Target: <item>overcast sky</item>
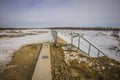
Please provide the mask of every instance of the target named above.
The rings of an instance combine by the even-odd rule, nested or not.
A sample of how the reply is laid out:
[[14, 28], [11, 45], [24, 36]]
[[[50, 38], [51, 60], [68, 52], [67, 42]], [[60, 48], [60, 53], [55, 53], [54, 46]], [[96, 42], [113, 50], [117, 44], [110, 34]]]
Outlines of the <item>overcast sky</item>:
[[35, 26], [40, 27], [57, 26], [94, 26], [119, 26], [120, 28], [120, 0], [0, 0], [0, 26], [10, 26], [19, 27], [24, 26], [28, 27], [32, 26], [37, 27]]

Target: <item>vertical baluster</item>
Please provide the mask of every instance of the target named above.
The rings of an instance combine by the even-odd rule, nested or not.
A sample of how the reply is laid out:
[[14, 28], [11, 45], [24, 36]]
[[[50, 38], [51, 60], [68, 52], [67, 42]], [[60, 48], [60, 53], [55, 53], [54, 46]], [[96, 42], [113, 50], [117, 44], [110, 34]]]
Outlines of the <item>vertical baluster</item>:
[[54, 42], [54, 46], [57, 47], [57, 31], [53, 31], [53, 37], [55, 41]]
[[73, 41], [73, 33], [71, 31], [71, 47], [72, 49]]
[[78, 49], [80, 49], [80, 35], [78, 33]]
[[89, 46], [88, 55], [90, 55], [91, 45], [89, 42]]
[[98, 53], [97, 57], [99, 57], [100, 51], [98, 49]]

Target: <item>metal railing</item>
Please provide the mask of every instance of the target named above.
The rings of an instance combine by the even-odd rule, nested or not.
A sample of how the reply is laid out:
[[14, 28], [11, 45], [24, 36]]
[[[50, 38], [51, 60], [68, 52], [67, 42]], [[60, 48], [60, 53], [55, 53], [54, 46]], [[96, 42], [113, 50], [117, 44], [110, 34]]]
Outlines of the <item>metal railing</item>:
[[[101, 53], [103, 56], [107, 56], [103, 53], [105, 52], [103, 52], [95, 46], [81, 35], [77, 33], [71, 33], [71, 45], [75, 45], [73, 44], [74, 40], [74, 37], [78, 37], [78, 44], [77, 48], [86, 53], [89, 55], [91, 54], [91, 49], [92, 51], [91, 47], [92, 47], [97, 50], [97, 57], [99, 57]], [[88, 47], [88, 52], [85, 52], [85, 51], [81, 49], [80, 44], [81, 46], [81, 39], [82, 39], [86, 42], [87, 42], [89, 46]], [[94, 52], [93, 50], [92, 52]]]
[[[101, 56], [99, 55], [107, 56], [103, 53], [105, 52], [103, 52], [95, 46], [89, 41], [83, 37], [83, 36], [78, 33], [70, 33], [71, 37], [71, 45], [76, 45], [72, 43], [75, 42], [74, 39], [74, 38], [78, 38], [76, 47], [80, 50], [87, 54], [88, 55], [90, 55], [92, 53], [96, 54], [98, 58], [99, 57]], [[57, 47], [56, 45], [57, 43], [57, 38], [58, 34], [57, 36], [58, 32], [54, 30], [51, 30], [52, 35], [55, 41], [54, 42], [54, 46]], [[87, 52], [83, 50], [81, 45], [84, 44], [82, 45], [87, 46], [83, 43], [80, 41], [82, 40], [88, 44], [89, 45], [86, 45], [88, 46], [88, 50], [87, 51]], [[98, 53], [95, 52], [96, 50], [97, 52]], [[87, 50], [87, 47], [85, 47], [86, 48]], [[92, 50], [93, 49], [95, 50]]]

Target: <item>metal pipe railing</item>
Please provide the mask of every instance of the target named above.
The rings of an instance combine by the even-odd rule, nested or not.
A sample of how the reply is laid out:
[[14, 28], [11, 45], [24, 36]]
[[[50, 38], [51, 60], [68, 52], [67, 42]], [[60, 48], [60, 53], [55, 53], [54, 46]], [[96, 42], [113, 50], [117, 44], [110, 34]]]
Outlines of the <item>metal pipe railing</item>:
[[[73, 44], [74, 40], [73, 35], [77, 35], [75, 36], [78, 37], [78, 49], [79, 49], [84, 52], [88, 54], [88, 55], [92, 54], [90, 53], [91, 51], [91, 47], [95, 48], [98, 52], [97, 55], [98, 58], [100, 55], [100, 53], [105, 56], [107, 55], [105, 54], [99, 49], [86, 39], [81, 35], [77, 33], [71, 33], [71, 45], [74, 45]], [[83, 51], [80, 46], [81, 44], [81, 39], [82, 39], [87, 42], [89, 46], [88, 51], [88, 52]], [[56, 48], [57, 40], [57, 31], [53, 30], [51, 30], [51, 33], [55, 41], [54, 44]], [[92, 50], [92, 52], [93, 52], [93, 51]], [[72, 47], [72, 46], [71, 46], [71, 47]]]
[[[73, 35], [75, 35], [73, 34], [78, 35], [78, 49], [80, 49], [80, 40], [81, 38], [89, 44], [88, 52], [88, 56], [89, 54], [90, 56], [91, 46], [95, 48], [98, 52], [97, 57], [99, 57], [100, 53], [104, 55], [105, 57], [106, 55], [99, 49], [86, 39], [81, 35], [77, 33], [72, 33], [71, 34], [72, 38], [71, 36], [72, 40], [71, 38], [72, 42], [75, 41], [73, 39]], [[73, 44], [74, 43], [72, 43], [72, 44]]]

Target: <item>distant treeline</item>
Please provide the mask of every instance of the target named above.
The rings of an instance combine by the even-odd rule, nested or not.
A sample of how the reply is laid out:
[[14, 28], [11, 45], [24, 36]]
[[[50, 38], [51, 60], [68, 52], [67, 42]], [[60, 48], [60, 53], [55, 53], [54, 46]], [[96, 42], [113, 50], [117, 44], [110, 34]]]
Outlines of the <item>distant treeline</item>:
[[44, 29], [42, 28], [0, 28], [0, 30], [21, 30], [34, 29]]
[[22, 29], [24, 28], [0, 28], [0, 30], [17, 30]]
[[120, 28], [108, 27], [50, 27], [46, 28], [0, 28], [0, 30], [21, 30], [34, 29], [64, 29], [77, 30], [95, 30], [108, 31], [120, 31]]
[[47, 29], [64, 29], [77, 30], [95, 30], [108, 31], [120, 31], [120, 28], [107, 27], [50, 27]]

